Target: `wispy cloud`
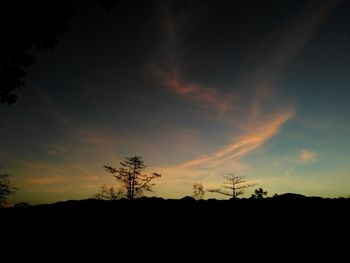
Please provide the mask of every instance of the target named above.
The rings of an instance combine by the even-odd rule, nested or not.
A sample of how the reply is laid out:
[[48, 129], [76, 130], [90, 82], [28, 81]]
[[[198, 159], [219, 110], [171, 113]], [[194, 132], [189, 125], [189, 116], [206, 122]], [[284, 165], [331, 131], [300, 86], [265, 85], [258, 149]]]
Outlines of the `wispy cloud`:
[[[100, 160], [101, 156], [110, 156], [114, 153], [119, 141], [114, 131], [77, 120], [74, 119], [58, 107], [50, 97], [41, 91], [41, 97], [45, 107], [45, 111], [48, 116], [54, 123], [60, 132], [60, 136], [56, 138], [49, 143], [45, 144], [43, 148], [48, 155], [57, 157], [61, 162], [65, 162], [65, 166], [73, 164], [79, 164], [85, 160], [91, 160], [89, 164], [94, 163], [94, 160]], [[44, 167], [48, 169], [50, 167]]]
[[27, 183], [33, 185], [45, 185], [60, 184], [65, 182], [66, 181], [62, 176], [56, 175], [52, 175], [54, 176], [47, 176], [31, 178], [27, 180]]
[[241, 158], [262, 145], [269, 139], [278, 133], [282, 125], [287, 121], [294, 116], [294, 112], [292, 109], [285, 112], [276, 115], [270, 120], [263, 123], [257, 123], [255, 127], [249, 127], [252, 129], [248, 133], [234, 138], [233, 143], [218, 150], [207, 156], [202, 156], [198, 158], [191, 160], [179, 165], [179, 168], [192, 167], [199, 165], [203, 167], [210, 167], [222, 165], [232, 160]]
[[[220, 112], [229, 123], [234, 123], [233, 134], [229, 144], [223, 146], [218, 149], [189, 160], [172, 167], [164, 167], [164, 171], [168, 172], [170, 176], [175, 183], [181, 184], [183, 180], [190, 180], [210, 175], [217, 176], [224, 166], [226, 171], [231, 168], [242, 168], [247, 169], [241, 159], [261, 147], [270, 139], [278, 134], [284, 124], [295, 116], [296, 109], [291, 102], [282, 106], [276, 95], [276, 81], [283, 73], [290, 60], [299, 54], [303, 48], [317, 31], [325, 20], [331, 13], [338, 1], [327, 0], [321, 3], [316, 1], [306, 5], [286, 26], [287, 30], [277, 38], [274, 36], [267, 41], [274, 47], [270, 53], [260, 52], [258, 57], [262, 58], [261, 54], [265, 54], [264, 58], [257, 63], [259, 66], [247, 74], [238, 86], [246, 87], [253, 92], [247, 92], [249, 98], [242, 98], [232, 94], [223, 94], [218, 87], [207, 87], [199, 83], [193, 83], [187, 79], [185, 83], [181, 70], [179, 61], [174, 53], [180, 49], [179, 43], [181, 42], [174, 33], [177, 29], [173, 19], [166, 20], [165, 27], [168, 32], [169, 42], [171, 53], [166, 60], [168, 64], [164, 67], [157, 66], [153, 67], [153, 73], [163, 85], [176, 94], [191, 101], [196, 104], [210, 106], [209, 108]], [[307, 162], [315, 159], [317, 153], [307, 150], [301, 150], [299, 157], [302, 161]], [[206, 181], [211, 182], [207, 177]]]
[[[225, 93], [218, 87], [208, 87], [199, 83], [194, 83], [190, 81], [184, 81], [179, 61], [173, 53], [179, 50], [181, 41], [174, 32], [178, 31], [176, 20], [167, 17], [164, 23], [169, 46], [172, 51], [168, 56], [164, 58], [168, 63], [166, 67], [158, 65], [164, 65], [164, 62], [160, 62], [152, 67], [153, 73], [161, 84], [177, 95], [187, 99], [197, 105], [204, 105], [213, 110], [221, 113], [220, 117], [224, 116], [228, 123], [235, 123], [232, 128], [233, 134], [229, 144], [221, 147], [214, 151], [184, 162], [176, 166], [177, 169], [203, 168], [203, 169], [226, 165], [231, 162], [236, 161], [262, 146], [266, 141], [277, 134], [280, 130], [283, 124], [292, 118], [295, 113], [295, 109], [290, 104], [283, 108], [275, 108], [271, 107], [266, 111], [266, 105], [271, 105], [274, 98], [274, 92], [271, 80], [267, 74], [252, 74], [248, 78], [249, 89], [254, 91], [250, 97], [243, 99], [233, 92], [238, 89], [232, 89], [231, 93]], [[279, 63], [277, 57], [284, 56], [283, 63], [288, 60], [287, 55], [281, 53], [266, 60], [262, 68], [266, 69], [266, 65], [275, 65]], [[285, 50], [285, 43], [278, 49]], [[269, 67], [270, 72], [274, 70], [274, 67]], [[258, 67], [257, 72], [260, 71]]]
[[272, 83], [284, 70], [289, 61], [299, 54], [314, 35], [320, 28], [336, 7], [340, 0], [326, 0], [324, 1], [314, 1], [306, 2], [304, 6], [294, 15], [284, 27], [283, 33], [273, 31], [272, 34], [267, 36], [265, 45], [262, 46], [262, 49], [257, 49], [256, 53], [252, 53], [253, 58], [258, 57], [262, 58], [260, 54], [264, 54], [265, 59], [261, 59], [260, 64], [250, 76], [249, 80], [258, 81], [257, 84], [264, 86], [264, 83]]
[[185, 98], [198, 104], [215, 110], [222, 113], [233, 103], [233, 100], [237, 99], [237, 96], [228, 95], [229, 98], [225, 98], [218, 90], [212, 87], [205, 87], [198, 83], [187, 83], [183, 81], [183, 77], [178, 69], [174, 68], [169, 71], [162, 70], [157, 67], [153, 67], [153, 74], [158, 77], [160, 81], [164, 86], [168, 87], [170, 91]]
[[219, 113], [223, 113], [235, 105], [233, 102], [238, 99], [237, 94], [223, 94], [215, 87], [192, 81], [188, 81], [185, 77], [181, 65], [182, 58], [181, 57], [182, 49], [184, 48], [181, 36], [182, 31], [186, 29], [190, 25], [196, 24], [193, 20], [201, 16], [200, 13], [207, 13], [207, 4], [203, 3], [197, 3], [190, 8], [191, 4], [180, 12], [174, 12], [173, 8], [174, 8], [172, 1], [162, 3], [161, 7], [163, 19], [163, 27], [164, 31], [163, 48], [161, 51], [160, 59], [156, 59], [151, 65], [151, 69], [153, 74], [162, 85], [175, 94], [191, 102], [196, 106], [199, 106], [211, 109]]
[[100, 174], [103, 172], [102, 167], [100, 173], [96, 172], [96, 170], [91, 167], [73, 162], [64, 163], [64, 165], [50, 161], [17, 161], [17, 174], [27, 170], [25, 177], [19, 178], [17, 182], [20, 188], [25, 190], [29, 189], [32, 191], [57, 192], [65, 192], [73, 190], [85, 189], [85, 185], [95, 185], [95, 189], [98, 189], [98, 185], [102, 185]]
[[300, 161], [307, 163], [305, 162], [310, 162], [314, 160], [315, 160], [316, 156], [317, 158], [317, 153], [313, 151], [304, 149], [301, 149], [298, 154], [299, 160], [302, 160]]

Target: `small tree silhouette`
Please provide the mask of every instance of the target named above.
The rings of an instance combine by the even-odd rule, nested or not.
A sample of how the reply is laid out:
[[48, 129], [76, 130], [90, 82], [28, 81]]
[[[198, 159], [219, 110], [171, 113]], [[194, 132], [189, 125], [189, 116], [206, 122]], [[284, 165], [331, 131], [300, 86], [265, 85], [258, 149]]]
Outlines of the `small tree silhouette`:
[[120, 162], [121, 168], [116, 168], [108, 166], [103, 166], [108, 172], [112, 173], [115, 178], [122, 184], [122, 188], [127, 191], [127, 199], [132, 200], [137, 197], [142, 196], [144, 191], [148, 191], [152, 192], [152, 188], [154, 185], [151, 181], [156, 178], [161, 177], [160, 173], [152, 173], [151, 175], [143, 174], [142, 175], [142, 171], [147, 167], [144, 162], [140, 156], [135, 156], [131, 157], [125, 157], [125, 160], [122, 162]]
[[7, 197], [10, 195], [15, 193], [18, 189], [16, 186], [12, 185], [9, 179], [9, 176], [11, 175], [4, 173], [6, 174], [0, 174], [0, 207], [3, 207], [6, 203]]
[[197, 200], [203, 199], [203, 198], [205, 194], [204, 188], [202, 184], [200, 183], [195, 183], [193, 186], [193, 193], [192, 197]]
[[248, 188], [254, 185], [255, 184], [244, 184], [245, 182], [244, 177], [238, 176], [234, 176], [234, 174], [230, 172], [227, 176], [223, 176], [226, 180], [220, 188], [213, 188], [208, 190], [208, 192], [218, 193], [224, 195], [229, 196], [235, 199], [240, 195], [244, 194], [244, 189]]
[[123, 189], [120, 189], [116, 190], [112, 187], [109, 187], [105, 185], [104, 185], [99, 189], [98, 193], [95, 194], [94, 197], [95, 198], [99, 200], [115, 200], [120, 199], [125, 196]]
[[254, 199], [261, 199], [265, 197], [266, 195], [267, 197], [268, 192], [263, 190], [263, 188], [257, 188], [259, 189], [255, 189], [254, 194], [251, 195], [251, 198]]

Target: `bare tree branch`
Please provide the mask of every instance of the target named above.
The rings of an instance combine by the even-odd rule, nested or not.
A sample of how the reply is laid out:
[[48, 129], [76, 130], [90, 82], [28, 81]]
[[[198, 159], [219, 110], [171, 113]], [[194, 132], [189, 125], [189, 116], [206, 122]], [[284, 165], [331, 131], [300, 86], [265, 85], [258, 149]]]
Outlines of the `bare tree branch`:
[[[240, 195], [244, 194], [244, 189], [248, 188], [254, 185], [255, 184], [244, 184], [246, 181], [240, 176], [234, 176], [234, 174], [230, 172], [227, 176], [223, 176], [226, 180], [220, 188], [214, 188], [207, 190], [208, 192], [217, 193], [228, 196], [230, 196], [234, 199], [238, 197]], [[224, 189], [229, 189], [227, 190]]]
[[143, 174], [142, 175], [142, 171], [148, 166], [144, 162], [140, 156], [135, 156], [131, 157], [126, 157], [124, 161], [120, 162], [121, 168], [116, 168], [109, 166], [104, 166], [107, 172], [110, 172], [121, 184], [122, 188], [126, 190], [127, 194], [127, 197], [130, 201], [136, 197], [142, 196], [144, 191], [148, 191], [152, 192], [152, 188], [154, 185], [151, 181], [156, 178], [161, 177], [160, 173], [152, 173], [151, 175]]

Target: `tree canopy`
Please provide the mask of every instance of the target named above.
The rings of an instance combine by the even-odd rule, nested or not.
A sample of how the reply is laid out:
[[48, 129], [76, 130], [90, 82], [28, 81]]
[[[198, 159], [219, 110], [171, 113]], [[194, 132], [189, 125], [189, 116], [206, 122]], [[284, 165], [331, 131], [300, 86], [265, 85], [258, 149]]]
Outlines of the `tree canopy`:
[[120, 167], [116, 168], [109, 166], [103, 166], [107, 171], [113, 174], [117, 181], [121, 183], [121, 187], [126, 191], [127, 195], [127, 199], [131, 200], [135, 198], [143, 195], [144, 191], [148, 191], [152, 192], [152, 188], [155, 184], [151, 180], [162, 176], [158, 173], [153, 173], [149, 175], [143, 173], [143, 170], [147, 167], [144, 162], [140, 156], [134, 156], [130, 157], [125, 157], [124, 161], [120, 162]]
[[11, 183], [9, 179], [10, 174], [3, 173], [1, 174], [0, 175], [0, 207], [3, 207], [6, 203], [8, 196], [15, 193], [18, 188]]
[[234, 199], [243, 194], [245, 189], [250, 187], [254, 185], [252, 184], [246, 184], [246, 182], [243, 177], [239, 176], [235, 176], [233, 173], [229, 173], [228, 175], [223, 177], [226, 179], [226, 180], [221, 187], [209, 189], [208, 192], [218, 193], [224, 195], [232, 197]]
[[[60, 35], [64, 34], [68, 29], [68, 22], [74, 13], [72, 5], [73, 0], [37, 0], [33, 1], [11, 0], [4, 0], [0, 2], [0, 30], [1, 34], [0, 51], [0, 103], [12, 104], [16, 101], [17, 97], [16, 91], [20, 89], [24, 86], [26, 73], [26, 67], [34, 63], [35, 57], [35, 50], [41, 50], [52, 49], [58, 44]], [[103, 5], [108, 9], [112, 7], [117, 0], [95, 0]]]

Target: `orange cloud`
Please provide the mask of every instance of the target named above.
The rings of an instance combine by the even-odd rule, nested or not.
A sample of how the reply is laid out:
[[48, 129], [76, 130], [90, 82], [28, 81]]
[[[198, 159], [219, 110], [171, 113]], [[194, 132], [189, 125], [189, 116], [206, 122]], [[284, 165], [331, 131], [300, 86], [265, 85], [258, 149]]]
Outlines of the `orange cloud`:
[[299, 152], [299, 159], [304, 162], [308, 162], [313, 161], [316, 157], [317, 156], [316, 152], [310, 151], [311, 150], [301, 149]]
[[19, 167], [24, 170], [31, 170], [27, 174], [26, 178], [20, 179], [26, 183], [36, 185], [65, 184], [71, 184], [90, 181], [91, 182], [97, 181], [101, 178], [95, 174], [97, 173], [85, 165], [77, 164], [74, 161], [66, 163], [64, 166], [57, 164], [53, 162], [37, 162], [33, 161], [27, 162], [18, 162]]
[[223, 100], [224, 96], [215, 89], [210, 87], [205, 87], [197, 83], [187, 83], [183, 82], [182, 77], [178, 70], [175, 68], [168, 72], [162, 70], [157, 67], [153, 67], [153, 74], [159, 77], [162, 84], [169, 88], [174, 93], [182, 96], [187, 98], [200, 104], [214, 109], [220, 112], [225, 111], [234, 97], [230, 95], [230, 100], [224, 99]]
[[294, 110], [291, 109], [284, 112], [278, 114], [269, 120], [267, 121], [257, 123], [253, 126], [254, 127], [250, 126], [250, 130], [245, 134], [236, 137], [231, 144], [220, 149], [207, 156], [202, 156], [198, 158], [188, 161], [178, 166], [180, 168], [185, 168], [199, 166], [204, 167], [213, 167], [217, 166], [222, 165], [235, 159], [238, 159], [243, 157], [263, 144], [269, 139], [278, 133], [282, 125], [294, 116]]

